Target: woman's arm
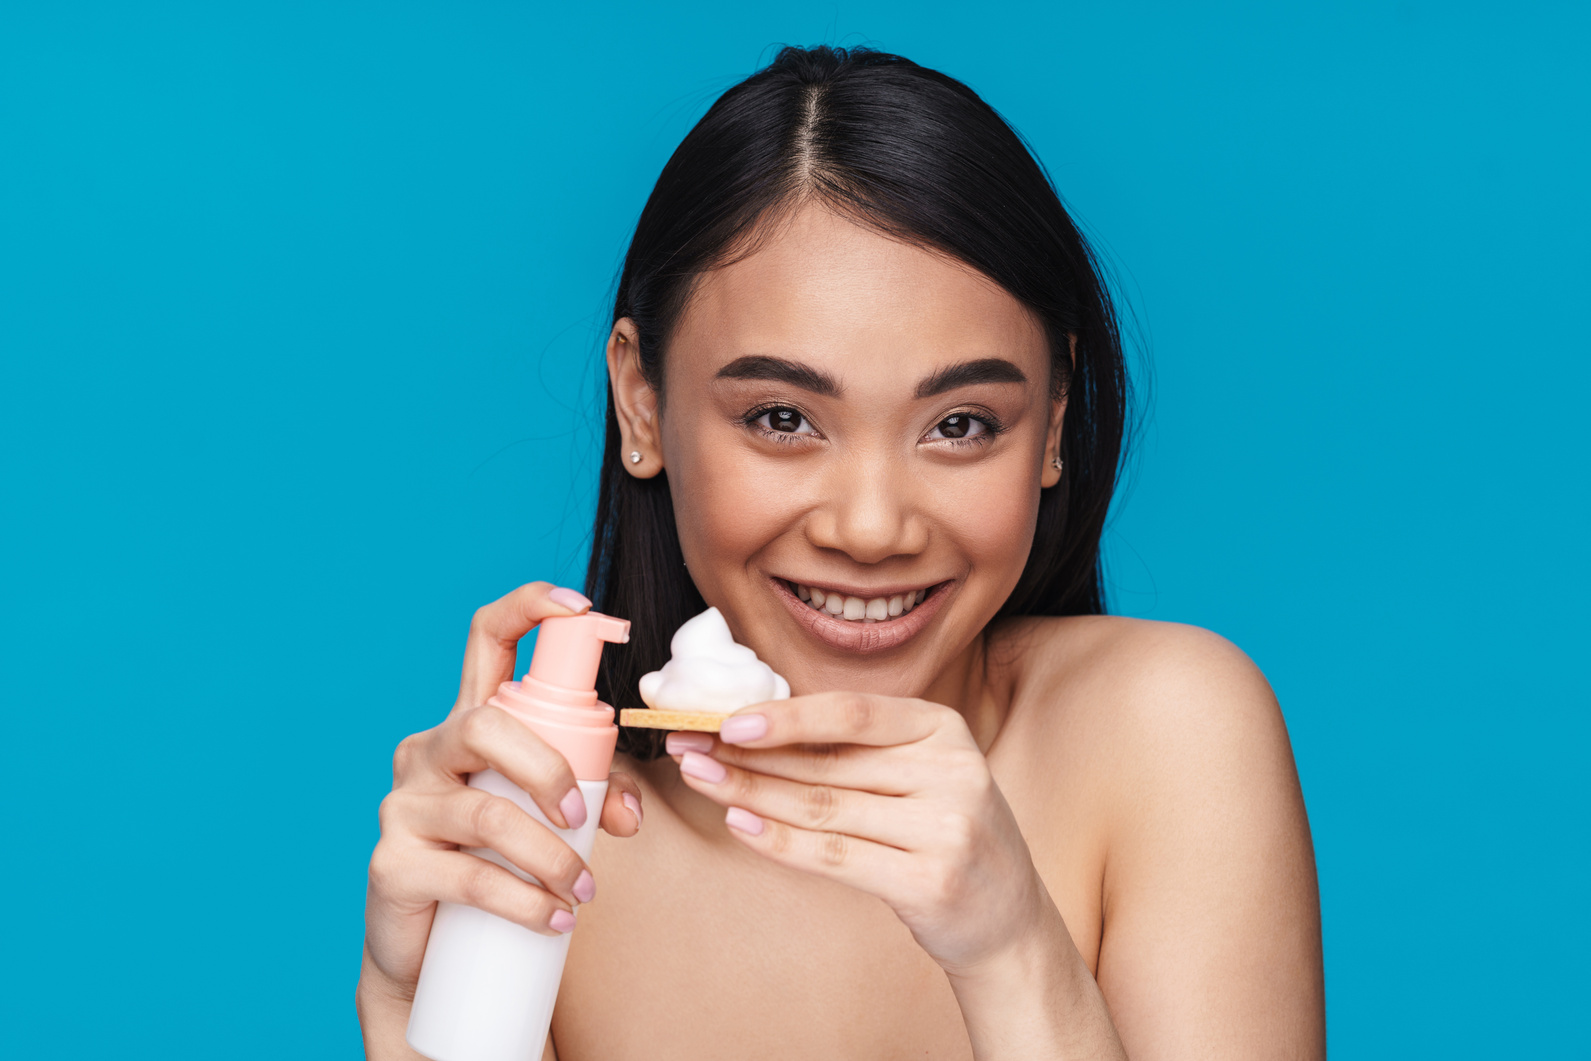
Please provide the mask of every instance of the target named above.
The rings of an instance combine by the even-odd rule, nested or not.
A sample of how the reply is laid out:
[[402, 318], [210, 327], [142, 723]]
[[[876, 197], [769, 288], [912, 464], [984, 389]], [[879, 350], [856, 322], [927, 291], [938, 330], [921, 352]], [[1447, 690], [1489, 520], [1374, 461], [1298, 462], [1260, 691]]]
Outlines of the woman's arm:
[[1146, 645], [1147, 658], [1131, 662], [1137, 687], [1100, 689], [1113, 702], [1096, 714], [1110, 730], [1089, 741], [1100, 749], [1111, 813], [1103, 897], [1104, 939], [1096, 983], [1033, 864], [1026, 842], [958, 714], [920, 701], [841, 694], [800, 698], [747, 710], [766, 719], [766, 735], [702, 748], [703, 735], [676, 735], [669, 750], [682, 752], [682, 772], [690, 786], [731, 809], [728, 819], [742, 842], [775, 861], [852, 885], [886, 900], [949, 976], [979, 1061], [1022, 1058], [1318, 1057], [1323, 1055], [1318, 914], [1308, 833], [1284, 728], [1269, 689], [1245, 657], [1215, 636], [1166, 627], [1176, 645]]
[[1127, 1057], [1101, 992], [1077, 948], [1058, 910], [1050, 902], [1027, 935], [1007, 950], [969, 969], [945, 970], [963, 1016], [975, 1057], [981, 1060], [1049, 1058], [1123, 1059]]
[[[1110, 658], [1108, 683], [1092, 690], [1109, 708], [1090, 714], [1097, 728], [1086, 741], [1108, 770], [1100, 774], [1109, 814], [1102, 900], [1103, 931], [1096, 984], [1057, 914], [1043, 917], [1022, 944], [973, 971], [947, 970], [978, 1057], [1130, 1057], [1135, 1061], [1180, 1058], [1324, 1058], [1324, 1014], [1318, 900], [1309, 830], [1284, 724], [1270, 688], [1246, 657], [1221, 638], [1192, 628], [1143, 624], [1127, 654]], [[1120, 674], [1137, 675], [1124, 690]]]
[[1134, 1061], [1203, 1056], [1230, 1058], [1324, 1058], [1324, 995], [1318, 888], [1308, 821], [1284, 720], [1268, 683], [1243, 653], [1217, 635], [1190, 627], [1154, 624], [1133, 649], [1139, 660], [1120, 660], [1122, 670], [1141, 676], [1103, 721], [1110, 726], [1109, 743], [1128, 750], [1109, 788], [1111, 807], [1103, 891], [1104, 928], [1097, 974], [1115, 1021]]

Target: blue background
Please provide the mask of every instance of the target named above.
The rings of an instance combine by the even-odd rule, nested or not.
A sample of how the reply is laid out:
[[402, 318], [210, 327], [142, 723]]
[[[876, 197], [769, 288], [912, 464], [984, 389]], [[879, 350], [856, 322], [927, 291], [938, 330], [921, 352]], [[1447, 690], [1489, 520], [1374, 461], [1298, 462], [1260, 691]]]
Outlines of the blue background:
[[1154, 370], [1140, 454], [1108, 543], [1118, 611], [1209, 626], [1243, 646], [1268, 673], [1286, 710], [1314, 829], [1322, 882], [1331, 1046], [1338, 1057], [1483, 1056], [1582, 1052], [1586, 991], [1586, 515], [1588, 22], [1584, 6], [1408, 3], [1282, 12], [1269, 5], [652, 4], [541, 7], [479, 3], [26, 4], [0, 8], [0, 467], [6, 949], [5, 1051], [16, 1056], [353, 1056], [364, 874], [394, 743], [446, 712], [471, 610], [535, 576], [580, 584], [596, 453], [601, 322], [628, 232], [665, 157], [714, 96], [790, 42], [874, 42], [967, 80], [1026, 133], [1117, 270]]

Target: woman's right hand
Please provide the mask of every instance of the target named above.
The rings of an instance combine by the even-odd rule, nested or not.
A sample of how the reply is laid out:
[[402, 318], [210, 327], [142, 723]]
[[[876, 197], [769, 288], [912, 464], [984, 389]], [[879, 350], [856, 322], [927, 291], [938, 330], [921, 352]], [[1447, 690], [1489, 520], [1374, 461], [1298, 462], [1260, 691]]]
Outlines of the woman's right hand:
[[[553, 824], [575, 828], [585, 823], [586, 809], [572, 770], [562, 755], [501, 709], [483, 702], [513, 675], [517, 642], [544, 618], [584, 613], [591, 603], [577, 592], [540, 582], [525, 585], [477, 611], [469, 633], [458, 700], [441, 725], [403, 739], [394, 756], [394, 787], [380, 805], [381, 836], [370, 861], [366, 914], [367, 933], [358, 996], [368, 1048], [378, 1041], [399, 1044], [420, 969], [438, 900], [477, 907], [551, 937], [573, 928], [575, 904], [592, 899], [596, 885], [583, 859], [559, 837], [508, 800], [467, 786], [468, 775], [491, 767], [524, 790]], [[613, 773], [601, 817], [601, 827], [618, 836], [633, 836], [640, 823], [640, 791], [628, 775]], [[541, 881], [541, 888], [459, 847], [484, 847]]]

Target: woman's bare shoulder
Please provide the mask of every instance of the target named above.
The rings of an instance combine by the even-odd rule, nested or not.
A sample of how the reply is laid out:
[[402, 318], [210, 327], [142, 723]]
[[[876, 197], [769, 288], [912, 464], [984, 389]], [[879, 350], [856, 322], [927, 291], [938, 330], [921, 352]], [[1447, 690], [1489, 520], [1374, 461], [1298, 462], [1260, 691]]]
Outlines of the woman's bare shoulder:
[[[1014, 631], [1016, 692], [1009, 724], [1036, 791], [1047, 793], [1046, 812], [1031, 816], [1032, 828], [1047, 840], [1083, 826], [1099, 855], [1092, 884], [1100, 904], [1098, 975], [1118, 1025], [1140, 1041], [1198, 1045], [1211, 1056], [1237, 1056], [1236, 1028], [1261, 1041], [1296, 1043], [1298, 1056], [1320, 1056], [1323, 998], [1318, 895], [1308, 822], [1283, 716], [1269, 685], [1252, 660], [1224, 638], [1193, 626], [1107, 617], [1032, 620]], [[1186, 983], [1222, 983], [1221, 996], [1193, 1026], [1178, 1020]]]
[[1118, 837], [1163, 838], [1180, 831], [1230, 831], [1279, 810], [1288, 821], [1275, 826], [1308, 835], [1290, 743], [1280, 707], [1262, 672], [1239, 648], [1217, 634], [1189, 625], [1106, 616], [1024, 619], [1021, 626], [1001, 632], [1014, 681], [1009, 732], [1033, 763], [1062, 764], [1076, 782], [1068, 787], [1072, 798], [1086, 793], [1096, 799], [1103, 830]]
[[1013, 711], [1105, 727], [1125, 735], [1145, 728], [1164, 735], [1190, 730], [1272, 729], [1281, 722], [1274, 694], [1256, 665], [1233, 643], [1213, 632], [1189, 625], [1112, 616], [1025, 618], [998, 633], [990, 658], [1007, 662], [1013, 683]]

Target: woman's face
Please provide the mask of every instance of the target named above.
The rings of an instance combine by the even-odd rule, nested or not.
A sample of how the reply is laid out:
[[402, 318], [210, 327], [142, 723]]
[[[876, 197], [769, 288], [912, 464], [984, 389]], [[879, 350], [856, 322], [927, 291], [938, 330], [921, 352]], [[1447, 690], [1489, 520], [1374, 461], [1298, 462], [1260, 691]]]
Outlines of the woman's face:
[[753, 255], [701, 277], [666, 351], [661, 405], [633, 365], [634, 325], [621, 321], [609, 350], [625, 449], [643, 453], [637, 475], [667, 470], [685, 562], [705, 600], [720, 609], [737, 637], [789, 680], [796, 694], [840, 689], [922, 696], [951, 662], [960, 658], [1016, 585], [1032, 544], [1040, 490], [1059, 479], [1052, 465], [1065, 404], [1051, 399], [1049, 350], [1039, 321], [1009, 293], [963, 264], [862, 227], [818, 206], [806, 206], [768, 234]]

